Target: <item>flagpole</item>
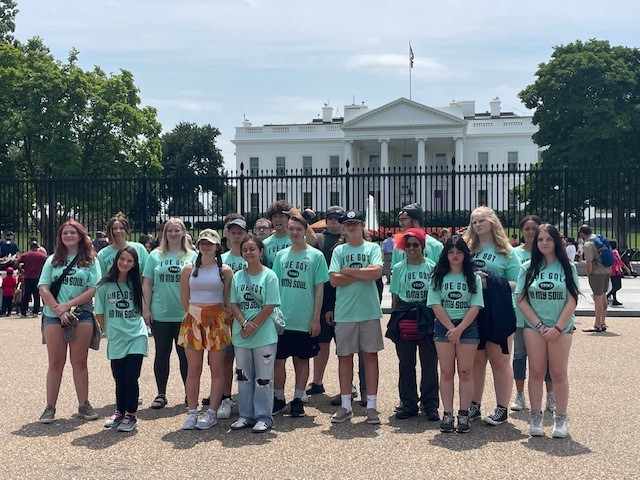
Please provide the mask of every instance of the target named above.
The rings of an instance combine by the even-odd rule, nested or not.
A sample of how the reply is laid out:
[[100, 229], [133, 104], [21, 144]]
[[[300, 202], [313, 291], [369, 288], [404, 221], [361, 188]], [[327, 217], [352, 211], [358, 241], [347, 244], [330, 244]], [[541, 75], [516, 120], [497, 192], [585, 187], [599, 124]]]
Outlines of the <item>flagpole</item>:
[[412, 71], [414, 59], [414, 56], [411, 45], [411, 42], [409, 42], [409, 98], [411, 101], [412, 97]]

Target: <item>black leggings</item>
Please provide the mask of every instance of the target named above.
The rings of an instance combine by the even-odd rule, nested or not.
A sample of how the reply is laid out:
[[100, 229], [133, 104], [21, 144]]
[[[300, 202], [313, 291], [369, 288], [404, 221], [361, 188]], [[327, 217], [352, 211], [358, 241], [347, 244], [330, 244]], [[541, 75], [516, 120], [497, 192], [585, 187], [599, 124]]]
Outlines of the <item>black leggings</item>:
[[142, 366], [143, 354], [130, 354], [123, 358], [111, 360], [111, 367], [116, 386], [116, 402], [117, 410], [122, 413], [135, 413], [138, 407], [139, 387], [138, 382]]
[[610, 277], [612, 289], [608, 292], [607, 296], [612, 296], [613, 300], [617, 302], [617, 295], [616, 297], [617, 292], [621, 289], [622, 285], [622, 276], [612, 276]]
[[153, 322], [152, 327], [153, 337], [155, 342], [156, 350], [154, 364], [154, 371], [158, 392], [158, 394], [166, 395], [166, 390], [170, 369], [170, 358], [174, 342], [175, 343], [179, 361], [181, 377], [184, 385], [186, 383], [187, 371], [187, 361], [185, 352], [183, 347], [177, 344], [177, 340], [181, 322]]

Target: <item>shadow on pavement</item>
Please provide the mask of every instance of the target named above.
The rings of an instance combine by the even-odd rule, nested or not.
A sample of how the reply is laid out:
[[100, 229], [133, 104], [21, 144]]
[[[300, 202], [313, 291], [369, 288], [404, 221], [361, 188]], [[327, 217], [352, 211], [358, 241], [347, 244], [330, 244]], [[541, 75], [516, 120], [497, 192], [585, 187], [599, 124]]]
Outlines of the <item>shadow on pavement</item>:
[[101, 427], [101, 430], [89, 435], [77, 438], [71, 441], [71, 445], [85, 447], [91, 450], [100, 450], [111, 447], [126, 439], [132, 435], [137, 435], [138, 431], [137, 429], [132, 432], [119, 432], [114, 428], [105, 428], [101, 425], [97, 423], [96, 427]]
[[592, 453], [592, 450], [585, 446], [573, 440], [572, 440], [570, 436], [564, 439], [545, 437], [531, 437], [527, 440], [523, 441], [521, 444], [527, 448], [553, 456], [560, 457], [567, 457], [587, 454]]
[[55, 437], [69, 433], [77, 430], [81, 421], [75, 418], [67, 419], [57, 418], [53, 424], [43, 424], [37, 421], [23, 425], [20, 429], [12, 432], [13, 435], [16, 435], [29, 438], [40, 437]]

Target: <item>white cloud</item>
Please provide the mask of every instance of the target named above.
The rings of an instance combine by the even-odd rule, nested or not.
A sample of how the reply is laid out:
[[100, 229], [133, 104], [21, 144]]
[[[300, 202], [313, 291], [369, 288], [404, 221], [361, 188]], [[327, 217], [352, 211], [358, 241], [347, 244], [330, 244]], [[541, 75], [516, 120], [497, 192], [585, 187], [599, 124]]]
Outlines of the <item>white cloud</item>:
[[[370, 73], [382, 75], [402, 76], [407, 77], [409, 68], [409, 53], [404, 55], [398, 54], [368, 54], [356, 55], [349, 58], [346, 63], [347, 70], [355, 71], [359, 73]], [[433, 58], [414, 56], [414, 67], [411, 72], [413, 78], [435, 79], [439, 79], [456, 77], [461, 78], [467, 77], [469, 74], [462, 69], [451, 68], [444, 64]]]

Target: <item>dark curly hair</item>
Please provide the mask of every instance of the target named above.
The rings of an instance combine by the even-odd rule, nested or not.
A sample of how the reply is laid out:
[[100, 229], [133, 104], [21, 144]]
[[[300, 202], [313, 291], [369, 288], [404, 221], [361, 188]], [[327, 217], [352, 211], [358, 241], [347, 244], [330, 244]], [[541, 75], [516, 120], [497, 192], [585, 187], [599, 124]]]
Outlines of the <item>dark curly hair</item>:
[[454, 247], [463, 252], [464, 256], [462, 267], [462, 271], [466, 279], [468, 288], [471, 293], [476, 293], [476, 280], [473, 265], [471, 261], [471, 254], [468, 246], [461, 235], [455, 235], [448, 238], [444, 244], [444, 248], [439, 258], [433, 274], [433, 284], [435, 290], [441, 290], [444, 277], [451, 270], [448, 258], [448, 252]]
[[266, 213], [266, 217], [270, 220], [272, 220], [272, 217], [277, 214], [283, 214], [288, 215], [286, 212], [290, 211], [293, 207], [290, 203], [283, 199], [270, 204], [268, 208]]

